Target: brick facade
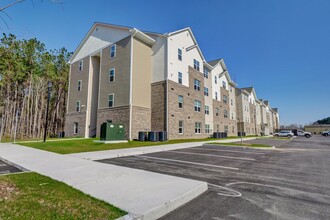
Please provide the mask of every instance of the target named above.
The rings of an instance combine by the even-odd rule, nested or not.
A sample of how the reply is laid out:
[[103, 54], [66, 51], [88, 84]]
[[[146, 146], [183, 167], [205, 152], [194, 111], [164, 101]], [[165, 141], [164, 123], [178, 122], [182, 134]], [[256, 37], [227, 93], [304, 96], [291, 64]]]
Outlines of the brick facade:
[[131, 138], [134, 139], [138, 139], [138, 132], [141, 131], [150, 131], [151, 129], [151, 109], [149, 108], [134, 106], [132, 108], [132, 123]]
[[162, 81], [157, 83], [153, 83], [151, 86], [151, 130], [160, 131], [165, 131], [166, 129], [166, 81]]
[[[69, 137], [74, 136], [78, 136], [85, 137], [86, 118], [86, 112], [77, 112], [75, 113], [71, 113], [66, 115], [65, 128], [64, 127], [65, 135], [65, 136]], [[74, 124], [75, 122], [78, 123], [78, 133], [74, 134]]]

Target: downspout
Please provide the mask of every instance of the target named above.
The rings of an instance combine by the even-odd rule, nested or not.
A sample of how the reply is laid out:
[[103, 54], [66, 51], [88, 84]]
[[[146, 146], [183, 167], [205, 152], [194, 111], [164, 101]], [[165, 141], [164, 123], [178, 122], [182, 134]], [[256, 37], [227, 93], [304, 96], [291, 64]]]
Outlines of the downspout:
[[166, 43], [166, 53], [165, 57], [166, 61], [165, 59], [166, 65], [166, 127], [167, 137], [169, 137], [169, 122], [168, 124], [169, 120], [168, 118], [169, 112], [169, 103], [168, 96], [169, 98], [168, 92], [169, 94], [168, 85], [168, 72], [169, 68], [168, 59], [168, 45], [169, 41], [168, 38], [169, 40], [168, 36], [169, 37], [167, 34]]
[[133, 30], [131, 30], [131, 47], [130, 68], [130, 90], [129, 107], [130, 116], [129, 121], [129, 140], [132, 140], [132, 83], [133, 65], [133, 46], [134, 36], [135, 36], [137, 32]]

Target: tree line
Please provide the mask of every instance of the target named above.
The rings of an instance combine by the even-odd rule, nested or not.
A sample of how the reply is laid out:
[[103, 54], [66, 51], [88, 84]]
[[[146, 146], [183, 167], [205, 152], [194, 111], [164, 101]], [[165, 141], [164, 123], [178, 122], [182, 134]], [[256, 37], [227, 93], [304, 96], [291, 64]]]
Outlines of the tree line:
[[71, 54], [64, 47], [56, 50], [47, 50], [44, 44], [35, 38], [27, 40], [20, 40], [14, 35], [10, 34], [8, 35], [4, 34], [0, 40], [0, 141], [4, 139], [9, 139], [13, 140], [16, 135], [16, 139], [30, 139], [41, 138], [44, 133], [44, 127], [46, 119], [47, 93], [47, 86], [48, 82], [52, 82], [49, 110], [48, 125], [48, 135], [53, 137], [64, 130], [68, 85], [69, 65], [67, 62]]

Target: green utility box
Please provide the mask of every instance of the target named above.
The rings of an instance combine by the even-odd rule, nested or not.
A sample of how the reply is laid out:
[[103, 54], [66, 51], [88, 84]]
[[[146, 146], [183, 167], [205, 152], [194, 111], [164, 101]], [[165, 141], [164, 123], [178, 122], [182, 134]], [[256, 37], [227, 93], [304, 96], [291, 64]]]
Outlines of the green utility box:
[[103, 141], [122, 140], [126, 139], [125, 138], [125, 133], [124, 126], [121, 124], [114, 124], [110, 122], [106, 122], [102, 124], [101, 127], [100, 132], [101, 130], [100, 136], [100, 140]]

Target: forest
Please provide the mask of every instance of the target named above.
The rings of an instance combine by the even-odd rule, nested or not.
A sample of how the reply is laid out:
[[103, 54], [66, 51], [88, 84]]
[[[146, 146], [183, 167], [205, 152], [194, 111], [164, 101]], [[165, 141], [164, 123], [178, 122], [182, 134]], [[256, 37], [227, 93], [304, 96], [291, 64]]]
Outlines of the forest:
[[64, 131], [69, 69], [69, 65], [67, 62], [72, 53], [63, 48], [52, 50], [47, 50], [45, 45], [35, 38], [26, 40], [24, 39], [19, 39], [14, 35], [10, 34], [8, 35], [4, 34], [0, 40], [0, 140], [13, 139], [35, 139], [43, 137], [46, 118], [46, 114], [48, 82], [52, 82], [50, 97], [47, 136], [55, 136]]

